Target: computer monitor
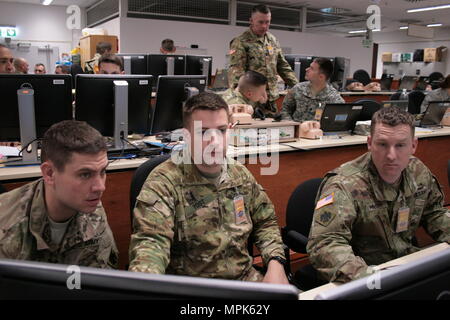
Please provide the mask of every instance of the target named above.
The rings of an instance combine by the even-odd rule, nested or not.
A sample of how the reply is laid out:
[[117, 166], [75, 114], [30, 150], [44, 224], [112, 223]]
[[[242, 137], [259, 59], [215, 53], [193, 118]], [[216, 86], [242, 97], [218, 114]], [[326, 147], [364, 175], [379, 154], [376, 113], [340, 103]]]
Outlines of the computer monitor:
[[440, 124], [444, 116], [446, 111], [450, 106], [450, 101], [431, 101], [428, 105], [424, 114], [419, 124], [420, 127], [427, 127], [440, 126]]
[[301, 82], [305, 81], [305, 77], [306, 69], [309, 67], [313, 60], [313, 56], [308, 56], [296, 54], [287, 54], [286, 53], [285, 58], [291, 67], [295, 74], [300, 83]]
[[403, 78], [402, 78], [399, 86], [399, 90], [401, 90], [405, 89], [409, 91], [409, 90], [413, 90], [416, 84], [417, 78], [418, 77], [412, 76], [403, 76]]
[[147, 60], [147, 74], [154, 76], [152, 87], [156, 89], [157, 80], [160, 75], [185, 75], [185, 55], [158, 54], [149, 54]]
[[183, 127], [183, 117], [182, 108], [184, 103], [190, 94], [188, 88], [193, 88], [198, 90], [198, 92], [204, 92], [206, 85], [206, 76], [192, 76], [160, 76], [158, 80], [155, 106], [153, 110], [151, 130], [151, 134], [157, 134], [165, 132], [169, 132]]
[[121, 53], [116, 55], [122, 58], [123, 60], [124, 70], [125, 74], [134, 74], [143, 75], [148, 74], [147, 71], [147, 54], [133, 54]]
[[382, 101], [382, 107], [395, 107], [399, 108], [404, 111], [408, 112], [408, 107], [409, 101], [407, 100], [389, 100], [385, 101]]
[[350, 65], [350, 59], [342, 57], [336, 57], [334, 61], [335, 61], [334, 66], [334, 71], [332, 76], [330, 79], [330, 83], [331, 83], [339, 90], [344, 91], [345, 87], [346, 81], [349, 75]]
[[430, 300], [446, 300], [450, 299], [450, 247], [438, 252], [409, 263], [380, 271], [374, 275], [356, 280], [350, 282], [318, 294], [314, 299], [318, 300], [409, 300], [425, 299]]
[[208, 86], [212, 85], [211, 84], [211, 78], [212, 60], [212, 56], [198, 55], [186, 55], [186, 60], [185, 64], [186, 68], [185, 71], [185, 75], [203, 75], [207, 76]]
[[[46, 130], [55, 123], [65, 120], [70, 120], [73, 116], [71, 75], [53, 75], [47, 74], [43, 75], [25, 74], [0, 74], [0, 97], [1, 101], [0, 132], [0, 141], [21, 141], [22, 146], [26, 146], [32, 141], [37, 138], [42, 138]], [[23, 151], [23, 161], [14, 163], [15, 165], [38, 163], [37, 154], [37, 143], [33, 143], [31, 152]]]
[[104, 136], [114, 137], [114, 145], [109, 149], [122, 149], [124, 140], [129, 133], [149, 134], [150, 130], [150, 118], [151, 86], [152, 76], [148, 75], [78, 75], [76, 78], [76, 102], [75, 119], [85, 121], [98, 130]]
[[383, 74], [381, 79], [380, 82], [380, 87], [382, 91], [387, 91], [391, 90], [391, 88], [393, 80], [393, 76], [388, 76], [387, 74]]
[[298, 290], [292, 285], [269, 284], [260, 282], [249, 282], [184, 276], [151, 274], [145, 273], [84, 267], [76, 267], [67, 265], [5, 259], [0, 259], [0, 300], [7, 299], [122, 299], [214, 299], [245, 300], [298, 300]]
[[325, 105], [321, 118], [320, 123], [321, 128], [324, 133], [351, 133], [354, 129], [359, 116], [363, 108], [363, 104], [345, 103], [334, 103], [332, 104], [330, 103]]

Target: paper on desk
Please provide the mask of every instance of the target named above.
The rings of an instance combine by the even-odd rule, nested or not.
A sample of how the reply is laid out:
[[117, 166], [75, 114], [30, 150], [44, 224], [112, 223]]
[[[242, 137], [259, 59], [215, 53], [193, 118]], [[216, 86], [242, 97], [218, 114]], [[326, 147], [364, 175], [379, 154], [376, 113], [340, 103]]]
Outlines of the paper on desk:
[[19, 156], [19, 149], [18, 149], [15, 147], [4, 146], [0, 146], [0, 154], [4, 156]]
[[415, 132], [434, 132], [434, 130], [429, 128], [419, 127], [415, 127]]

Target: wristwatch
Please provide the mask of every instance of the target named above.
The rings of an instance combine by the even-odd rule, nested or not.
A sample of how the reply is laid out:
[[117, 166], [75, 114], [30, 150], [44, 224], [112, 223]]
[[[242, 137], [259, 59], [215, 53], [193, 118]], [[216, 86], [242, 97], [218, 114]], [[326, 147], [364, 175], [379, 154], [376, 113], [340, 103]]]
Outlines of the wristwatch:
[[268, 262], [272, 261], [270, 260], [275, 260], [279, 262], [281, 265], [286, 266], [287, 262], [285, 259], [279, 256], [274, 256], [270, 258]]

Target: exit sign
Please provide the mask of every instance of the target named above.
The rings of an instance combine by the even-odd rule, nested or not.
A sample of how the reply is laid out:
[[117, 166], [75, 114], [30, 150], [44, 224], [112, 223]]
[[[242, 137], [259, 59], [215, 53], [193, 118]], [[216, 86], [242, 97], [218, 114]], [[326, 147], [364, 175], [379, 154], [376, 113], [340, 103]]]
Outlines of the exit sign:
[[17, 28], [13, 27], [7, 27], [9, 26], [3, 27], [5, 26], [0, 26], [0, 37], [6, 37], [13, 38], [17, 37]]

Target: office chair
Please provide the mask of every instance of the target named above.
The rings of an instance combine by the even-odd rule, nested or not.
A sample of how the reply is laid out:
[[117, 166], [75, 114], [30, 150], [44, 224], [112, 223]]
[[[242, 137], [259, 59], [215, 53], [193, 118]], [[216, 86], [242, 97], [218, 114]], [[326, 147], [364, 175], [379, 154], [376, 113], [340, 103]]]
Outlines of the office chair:
[[363, 121], [370, 120], [372, 119], [372, 115], [381, 108], [381, 104], [374, 100], [366, 99], [363, 99], [356, 101], [353, 103], [362, 104], [363, 108], [358, 118], [358, 121]]
[[416, 90], [412, 90], [408, 95], [408, 112], [412, 114], [420, 114], [420, 108], [423, 101], [425, 97], [425, 95], [422, 91]]
[[7, 190], [2, 186], [4, 185], [0, 184], [0, 194], [7, 192]]
[[432, 72], [429, 76], [429, 84], [430, 84], [432, 89], [434, 90], [439, 88], [440, 83], [444, 80], [444, 76], [442, 73], [438, 72]]
[[402, 91], [398, 91], [394, 93], [393, 93], [390, 98], [390, 100], [401, 100]]
[[[322, 178], [315, 178], [303, 182], [296, 187], [289, 199], [286, 212], [286, 226], [281, 229], [283, 242], [286, 246], [286, 255], [288, 268], [287, 273], [291, 274], [289, 250], [290, 249], [298, 253], [306, 254], [306, 247], [308, 242], [308, 238], [312, 222], [315, 205], [315, 200]], [[326, 281], [319, 279], [316, 271], [311, 264], [309, 264], [300, 268], [293, 276], [293, 283], [302, 290], [308, 290], [326, 283]]]
[[133, 176], [131, 181], [130, 192], [130, 206], [131, 228], [133, 232], [133, 212], [136, 201], [136, 199], [140, 192], [142, 187], [151, 171], [157, 166], [168, 159], [170, 156], [170, 154], [167, 154], [159, 156], [150, 159], [145, 162], [138, 167]]
[[357, 70], [356, 70], [353, 75], [353, 79], [357, 80], [363, 84], [364, 86], [370, 83], [371, 81], [370, 75], [365, 70], [361, 69]]

